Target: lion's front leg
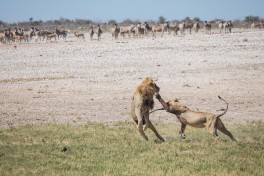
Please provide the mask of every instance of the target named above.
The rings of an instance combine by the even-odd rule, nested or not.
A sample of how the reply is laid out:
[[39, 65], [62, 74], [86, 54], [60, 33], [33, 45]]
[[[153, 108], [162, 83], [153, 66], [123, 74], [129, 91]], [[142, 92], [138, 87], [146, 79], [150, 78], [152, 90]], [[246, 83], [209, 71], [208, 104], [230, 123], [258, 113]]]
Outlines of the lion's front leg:
[[187, 138], [186, 137], [186, 135], [184, 133], [186, 126], [186, 124], [182, 123], [181, 124], [181, 130], [179, 132], [179, 136], [183, 139]]

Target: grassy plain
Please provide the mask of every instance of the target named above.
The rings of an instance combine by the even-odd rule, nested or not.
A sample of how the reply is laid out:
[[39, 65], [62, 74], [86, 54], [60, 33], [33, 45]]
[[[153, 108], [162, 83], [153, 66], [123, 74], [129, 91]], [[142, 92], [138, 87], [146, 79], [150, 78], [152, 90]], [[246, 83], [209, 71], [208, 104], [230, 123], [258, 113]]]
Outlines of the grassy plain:
[[144, 141], [131, 123], [117, 123], [109, 126], [93, 123], [82, 126], [46, 124], [47, 125], [29, 125], [25, 126], [0, 129], [0, 172], [2, 176], [9, 175], [81, 175], [144, 175], [148, 176], [163, 175], [215, 175], [219, 176], [224, 175], [264, 175], [264, 137], [263, 132], [264, 126], [264, 122], [257, 122], [244, 125], [235, 125], [228, 128], [234, 135], [239, 142], [233, 142], [227, 137], [220, 134], [220, 140], [215, 142], [211, 135], [204, 129], [199, 129], [187, 128], [186, 133], [188, 137], [184, 140], [180, 140], [177, 134], [179, 126], [175, 126], [166, 124], [156, 124], [157, 128], [167, 141], [161, 144], [152, 133], [151, 131], [147, 131], [150, 141]]

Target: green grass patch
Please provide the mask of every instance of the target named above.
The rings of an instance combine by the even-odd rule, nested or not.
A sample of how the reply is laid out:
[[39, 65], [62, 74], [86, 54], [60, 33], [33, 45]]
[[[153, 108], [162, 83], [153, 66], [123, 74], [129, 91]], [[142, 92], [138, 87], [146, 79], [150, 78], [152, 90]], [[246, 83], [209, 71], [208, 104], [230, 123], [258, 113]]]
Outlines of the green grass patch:
[[257, 122], [244, 125], [238, 125], [231, 127], [227, 127], [239, 142], [233, 142], [226, 136], [220, 134], [220, 140], [215, 142], [212, 136], [204, 129], [195, 129], [188, 126], [186, 131], [187, 139], [181, 140], [178, 136], [178, 132], [180, 125], [156, 124], [157, 129], [167, 142], [162, 143], [158, 142], [156, 136], [149, 130], [145, 132], [151, 140], [147, 142], [143, 140], [132, 123], [125, 123], [117, 124], [111, 127], [100, 124], [87, 124], [86, 126], [58, 125], [53, 124], [36, 126], [27, 126], [5, 129], [0, 129], [0, 176], [20, 175], [50, 175], [138, 175], [152, 176], [169, 175], [215, 175], [219, 176], [224, 175], [237, 175], [241, 176], [256, 175], [264, 175], [264, 122]]

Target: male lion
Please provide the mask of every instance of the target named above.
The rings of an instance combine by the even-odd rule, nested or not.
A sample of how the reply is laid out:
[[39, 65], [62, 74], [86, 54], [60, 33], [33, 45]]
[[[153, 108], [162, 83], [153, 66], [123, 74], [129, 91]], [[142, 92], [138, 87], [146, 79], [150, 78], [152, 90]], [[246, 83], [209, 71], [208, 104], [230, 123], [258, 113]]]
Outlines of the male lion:
[[179, 120], [181, 123], [181, 130], [179, 131], [180, 137], [184, 139], [186, 136], [184, 133], [187, 124], [193, 127], [200, 128], [206, 127], [211, 134], [213, 134], [214, 137], [218, 138], [217, 129], [228, 136], [234, 141], [236, 141], [232, 134], [226, 129], [220, 118], [222, 116], [227, 112], [228, 108], [228, 103], [223, 99], [219, 96], [218, 97], [226, 103], [226, 108], [224, 112], [220, 114], [216, 115], [211, 113], [205, 112], [199, 112], [193, 111], [188, 108], [184, 105], [179, 102], [178, 99], [171, 100], [166, 103], [161, 97], [158, 92], [157, 94], [156, 92], [156, 97], [160, 102], [164, 108], [161, 109], [176, 115]]
[[[155, 93], [159, 92], [160, 88], [157, 86], [152, 78], [146, 78], [138, 87], [135, 92], [133, 96], [131, 107], [131, 115], [138, 129], [140, 134], [143, 136], [146, 141], [149, 138], [145, 135], [144, 131], [148, 128], [150, 128], [156, 135], [161, 141], [165, 141], [159, 134], [149, 119], [149, 110], [153, 109], [154, 103], [153, 97]], [[144, 125], [144, 129], [143, 131], [143, 127]]]

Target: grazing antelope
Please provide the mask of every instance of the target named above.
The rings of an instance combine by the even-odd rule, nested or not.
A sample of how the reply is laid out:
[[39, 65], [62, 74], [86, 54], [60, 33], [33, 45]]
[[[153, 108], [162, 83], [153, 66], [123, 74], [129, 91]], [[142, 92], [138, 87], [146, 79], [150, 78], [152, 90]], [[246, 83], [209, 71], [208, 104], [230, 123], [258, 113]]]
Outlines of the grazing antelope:
[[84, 33], [78, 33], [80, 32], [76, 33], [78, 32], [74, 32], [74, 35], [79, 39], [81, 36], [84, 40]]

